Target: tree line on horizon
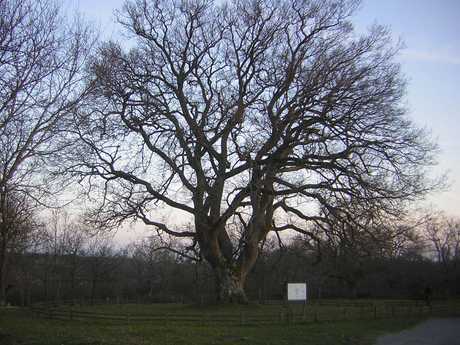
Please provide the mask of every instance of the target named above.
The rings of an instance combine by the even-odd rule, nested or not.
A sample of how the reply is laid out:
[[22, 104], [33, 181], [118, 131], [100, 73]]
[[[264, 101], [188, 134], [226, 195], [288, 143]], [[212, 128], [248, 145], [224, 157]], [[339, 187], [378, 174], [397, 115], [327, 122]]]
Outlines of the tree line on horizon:
[[[175, 243], [176, 252], [168, 250], [172, 245], [163, 243], [153, 236], [124, 245], [114, 242], [112, 238], [102, 234], [93, 234], [80, 222], [72, 219], [64, 212], [55, 212], [45, 227], [39, 229], [13, 253], [7, 274], [8, 284], [6, 298], [8, 304], [26, 306], [41, 302], [89, 304], [96, 303], [178, 303], [205, 304], [214, 303], [217, 299], [215, 283], [211, 269], [203, 260], [193, 260], [182, 245]], [[334, 298], [439, 299], [454, 298], [460, 296], [460, 220], [439, 215], [427, 219], [409, 232], [405, 231], [395, 240], [372, 244], [369, 240], [349, 242], [337, 238], [333, 240], [324, 238], [320, 247], [308, 237], [299, 235], [284, 243], [274, 237], [267, 240], [246, 286], [246, 292], [250, 301], [260, 303], [282, 303], [286, 297], [286, 282], [307, 282], [308, 301]]]

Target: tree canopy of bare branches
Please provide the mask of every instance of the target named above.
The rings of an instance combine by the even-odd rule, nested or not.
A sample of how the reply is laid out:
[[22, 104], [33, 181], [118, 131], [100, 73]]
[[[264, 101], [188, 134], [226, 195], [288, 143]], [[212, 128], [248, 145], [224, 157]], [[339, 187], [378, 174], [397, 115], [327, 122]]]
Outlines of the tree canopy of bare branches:
[[460, 220], [455, 218], [450, 218], [440, 214], [430, 215], [428, 221], [427, 221], [423, 230], [423, 234], [431, 249], [431, 253], [437, 262], [443, 265], [446, 270], [452, 262], [457, 262], [460, 258]]
[[[90, 81], [96, 83], [91, 97], [76, 118], [74, 134], [81, 144], [68, 157], [76, 162], [71, 171], [91, 181], [91, 191], [105, 197], [94, 214], [97, 220], [109, 226], [130, 218], [137, 219], [165, 234], [190, 239], [214, 270], [220, 299], [244, 301], [244, 283], [257, 258], [259, 245], [271, 231], [291, 230], [308, 234], [308, 221], [320, 225], [328, 221], [328, 215], [347, 222], [354, 218], [347, 206], [352, 203], [369, 212], [376, 210], [382, 214], [396, 214], [402, 203], [423, 196], [432, 186], [425, 177], [425, 168], [433, 162], [434, 147], [423, 130], [416, 127], [406, 116], [404, 101], [405, 81], [394, 58], [399, 49], [385, 28], [376, 25], [363, 35], [355, 34], [350, 20], [359, 3], [352, 0], [335, 1], [295, 0], [228, 1], [222, 4], [204, 0], [176, 1], [128, 0], [117, 18], [130, 37], [131, 48], [127, 51], [120, 43], [108, 42], [101, 45], [90, 67]], [[165, 222], [158, 214], [165, 208], [180, 218], [192, 221], [193, 227], [181, 227], [179, 222]]]
[[[22, 200], [26, 197], [26, 204], [32, 206], [37, 202], [43, 202], [46, 196], [52, 195], [49, 174], [51, 160], [56, 158], [56, 154], [67, 144], [62, 130], [68, 126], [68, 117], [73, 111], [83, 95], [82, 70], [88, 53], [91, 40], [88, 28], [77, 20], [70, 22], [65, 19], [56, 3], [45, 0], [0, 0], [0, 197], [0, 233], [2, 237], [2, 248], [0, 254], [0, 268], [5, 264], [5, 251], [13, 237], [10, 233], [14, 233], [20, 226], [11, 222], [8, 200]], [[3, 268], [0, 272], [0, 290], [4, 292]]]

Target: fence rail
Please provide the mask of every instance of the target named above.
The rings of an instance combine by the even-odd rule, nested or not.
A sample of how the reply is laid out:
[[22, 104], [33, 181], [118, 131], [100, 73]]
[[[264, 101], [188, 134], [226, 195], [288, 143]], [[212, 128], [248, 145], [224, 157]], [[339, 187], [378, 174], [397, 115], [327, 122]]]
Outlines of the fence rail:
[[[193, 324], [215, 324], [254, 325], [287, 323], [285, 324], [316, 322], [393, 318], [460, 315], [460, 301], [454, 301], [436, 302], [430, 305], [410, 301], [371, 303], [316, 303], [303, 306], [296, 305], [292, 306], [280, 304], [276, 307], [264, 308], [254, 311], [249, 310], [233, 311], [228, 313], [203, 311], [176, 311], [169, 313], [140, 313], [126, 312], [121, 309], [117, 312], [78, 310], [85, 305], [71, 301], [67, 301], [61, 304], [49, 303], [36, 303], [30, 309], [37, 317], [60, 320], [130, 323]], [[104, 304], [103, 302], [93, 303], [95, 310], [98, 304]]]

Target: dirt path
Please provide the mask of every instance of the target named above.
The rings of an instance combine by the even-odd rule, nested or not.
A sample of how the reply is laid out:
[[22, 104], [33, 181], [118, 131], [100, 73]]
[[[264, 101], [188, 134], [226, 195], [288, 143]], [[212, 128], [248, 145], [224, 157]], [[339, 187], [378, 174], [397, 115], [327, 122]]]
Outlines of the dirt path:
[[411, 329], [403, 331], [397, 334], [392, 334], [378, 337], [376, 345], [460, 345], [460, 318], [450, 318], [448, 319], [431, 319], [421, 323], [415, 327]]

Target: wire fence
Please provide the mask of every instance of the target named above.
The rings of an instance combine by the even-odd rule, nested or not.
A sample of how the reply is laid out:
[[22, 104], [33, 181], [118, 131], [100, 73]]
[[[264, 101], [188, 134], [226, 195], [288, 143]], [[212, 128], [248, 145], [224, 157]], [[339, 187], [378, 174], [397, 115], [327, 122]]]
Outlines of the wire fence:
[[[290, 324], [354, 320], [362, 320], [416, 317], [445, 316], [455, 316], [460, 315], [460, 301], [439, 301], [427, 304], [416, 301], [356, 302], [342, 302], [328, 301], [302, 305], [297, 304], [273, 303], [269, 306], [262, 306], [253, 310], [249, 309], [232, 310], [228, 312], [201, 310], [197, 307], [185, 310], [177, 309], [170, 312], [159, 311], [155, 313], [155, 305], [132, 305], [128, 312], [124, 307], [117, 310], [99, 310], [98, 305], [104, 305], [105, 301], [92, 302], [91, 306], [73, 301], [68, 301], [59, 304], [53, 303], [38, 303], [31, 306], [31, 311], [38, 317], [52, 319], [63, 320], [97, 322], [111, 322], [127, 324], [136, 323], [153, 323], [166, 325], [170, 324], [181, 325], [189, 324], [198, 325], [210, 325], [214, 324], [237, 325]], [[145, 310], [144, 306], [148, 306]]]

